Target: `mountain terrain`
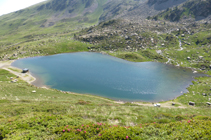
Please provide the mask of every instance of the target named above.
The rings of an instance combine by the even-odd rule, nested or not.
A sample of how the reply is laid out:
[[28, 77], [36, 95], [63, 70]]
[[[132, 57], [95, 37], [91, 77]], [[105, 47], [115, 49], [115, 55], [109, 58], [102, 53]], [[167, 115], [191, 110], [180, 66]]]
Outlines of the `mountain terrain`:
[[153, 17], [153, 19], [155, 19], [157, 20], [158, 18], [172, 21], [178, 21], [182, 19], [186, 19], [191, 18], [198, 21], [207, 18], [208, 16], [210, 20], [211, 16], [210, 18], [211, 12], [211, 0], [202, 0], [204, 1], [196, 0], [192, 0], [182, 4], [181, 4], [177, 6], [172, 8], [168, 8], [164, 11]]
[[[45, 48], [47, 45], [40, 47], [39, 46], [46, 43], [54, 45], [59, 35], [64, 36], [64, 35], [71, 36], [71, 34], [78, 31], [85, 27], [96, 25], [100, 22], [106, 21], [112, 19], [119, 19], [117, 18], [129, 19], [136, 18], [138, 15], [138, 19], [144, 19], [148, 16], [152, 16], [158, 13], [158, 12], [168, 7], [172, 7], [184, 2], [180, 0], [176, 2], [174, 1], [158, 1], [136, 0], [49, 0], [33, 6], [28, 8], [17, 11], [0, 17], [0, 57], [4, 59], [12, 58], [13, 56], [17, 57], [17, 52], [14, 52], [17, 48], [23, 52], [26, 56], [29, 52], [24, 51], [26, 46], [32, 46], [29, 48], [35, 48], [31, 45], [37, 46], [36, 52], [32, 50], [30, 50], [32, 53], [45, 54], [49, 47]], [[167, 7], [162, 6], [167, 4]], [[53, 49], [55, 53], [57, 51]], [[20, 53], [20, 58], [22, 55]], [[55, 39], [48, 39], [53, 38]]]
[[154, 103], [136, 102], [127, 102], [115, 101], [101, 97], [84, 94], [80, 94], [52, 89], [36, 87], [22, 79], [27, 79], [34, 80], [30, 75], [21, 73], [21, 70], [13, 67], [9, 65], [12, 61], [20, 58], [51, 55], [61, 53], [79, 52], [81, 51], [98, 52], [110, 55], [130, 61], [139, 62], [154, 61], [176, 66], [178, 68], [183, 67], [190, 68], [195, 73], [200, 72], [211, 76], [211, 35], [210, 0], [49, 0], [33, 6], [0, 17], [0, 131], [0, 140], [7, 139], [83, 139], [97, 140], [118, 139], [124, 140], [141, 139], [211, 139], [211, 102], [211, 80], [210, 76], [196, 78], [188, 88], [186, 93], [170, 101], [160, 102], [161, 107], [154, 107]]

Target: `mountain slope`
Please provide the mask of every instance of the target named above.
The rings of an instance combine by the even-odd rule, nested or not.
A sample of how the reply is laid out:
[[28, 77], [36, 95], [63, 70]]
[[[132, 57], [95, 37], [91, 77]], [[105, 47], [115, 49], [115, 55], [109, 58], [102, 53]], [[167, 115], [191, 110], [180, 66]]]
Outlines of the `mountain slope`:
[[204, 1], [198, 0], [189, 0], [189, 1], [185, 3], [171, 9], [166, 9], [168, 10], [164, 11], [153, 17], [155, 19], [163, 19], [173, 21], [178, 21], [185, 18], [192, 18], [196, 20], [199, 20], [207, 18], [210, 14], [211, 16], [211, 0], [202, 0]]
[[[161, 10], [177, 5], [185, 1], [186, 0], [180, 0], [175, 3], [170, 0], [158, 3], [156, 0], [152, 1], [152, 0], [146, 1], [148, 0], [49, 0], [44, 2], [22, 10], [6, 15], [0, 17], [0, 35], [7, 34], [11, 32], [19, 32], [23, 30], [33, 30], [38, 31], [36, 30], [41, 29], [44, 27], [48, 27], [55, 26], [59, 31], [65, 27], [69, 27], [70, 24], [73, 27], [89, 26], [98, 23], [98, 20], [103, 21], [109, 20], [113, 18], [129, 18], [137, 16], [140, 18], [145, 18], [148, 16], [152, 16], [156, 14]], [[168, 5], [164, 8], [163, 5]]]
[[[33, 47], [37, 54], [46, 50], [44, 54], [45, 55], [51, 52], [50, 54], [58, 52], [57, 50], [61, 46], [58, 45], [57, 49], [53, 51], [52, 50], [51, 46], [55, 46], [55, 42], [63, 42], [64, 46], [66, 46], [65, 53], [69, 50], [67, 45], [69, 41], [73, 36], [75, 32], [87, 27], [98, 24], [99, 22], [106, 21], [112, 19], [122, 18], [127, 20], [136, 19], [140, 20], [144, 19], [148, 16], [153, 16], [157, 14], [160, 10], [177, 5], [184, 2], [186, 0], [180, 0], [176, 3], [171, 0], [164, 1], [138, 0], [49, 0], [28, 8], [2, 16], [0, 18], [0, 57], [4, 57], [4, 60], [9, 58], [12, 59], [12, 55], [17, 56], [16, 54], [18, 53], [16, 48], [20, 48], [19, 51], [25, 52], [24, 46], [28, 46], [29, 50]], [[167, 3], [167, 7], [161, 8]], [[59, 38], [63, 36], [63, 39]], [[26, 53], [30, 55], [30, 52]], [[58, 51], [61, 53], [63, 51]], [[160, 9], [157, 7], [161, 7]]]

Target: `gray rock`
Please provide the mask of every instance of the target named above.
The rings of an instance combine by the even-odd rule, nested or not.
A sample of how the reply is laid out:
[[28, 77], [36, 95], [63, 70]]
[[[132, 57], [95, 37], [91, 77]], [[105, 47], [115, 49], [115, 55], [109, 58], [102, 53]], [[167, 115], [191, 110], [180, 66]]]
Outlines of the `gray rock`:
[[131, 33], [131, 36], [138, 36], [138, 34], [136, 33]]
[[187, 60], [191, 60], [191, 58], [189, 57], [187, 57]]
[[206, 93], [202, 93], [203, 96], [207, 96], [207, 94]]
[[195, 102], [193, 102], [189, 101], [189, 105], [194, 106], [195, 106]]
[[127, 40], [131, 38], [126, 35], [125, 38], [125, 40]]
[[203, 56], [199, 56], [199, 59], [203, 59]]

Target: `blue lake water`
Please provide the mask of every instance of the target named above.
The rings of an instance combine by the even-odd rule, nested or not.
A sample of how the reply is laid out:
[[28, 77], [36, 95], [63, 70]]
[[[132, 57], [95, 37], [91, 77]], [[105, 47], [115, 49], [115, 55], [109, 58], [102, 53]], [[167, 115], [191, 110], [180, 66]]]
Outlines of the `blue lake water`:
[[29, 68], [31, 73], [38, 79], [34, 84], [38, 86], [39, 85], [46, 85], [49, 87], [54, 88], [59, 90], [68, 91], [85, 94], [90, 94], [105, 97], [116, 100], [129, 101], [158, 101], [174, 99], [176, 97], [187, 91], [186, 88], [192, 83], [194, 76], [205, 76], [202, 74], [194, 74], [190, 69], [186, 69], [160, 63], [152, 62], [144, 62], [138, 63], [126, 61], [124, 60], [107, 55], [105, 55], [98, 53], [81, 52], [79, 53], [70, 53], [39, 57], [20, 59], [12, 63], [12, 67], [13, 66], [23, 69], [24, 68]]

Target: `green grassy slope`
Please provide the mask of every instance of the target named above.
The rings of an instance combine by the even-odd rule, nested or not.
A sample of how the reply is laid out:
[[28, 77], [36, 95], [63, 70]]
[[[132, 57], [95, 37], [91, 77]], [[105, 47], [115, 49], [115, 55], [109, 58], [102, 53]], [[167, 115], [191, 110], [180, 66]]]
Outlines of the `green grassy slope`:
[[[5, 70], [0, 69], [0, 106], [0, 139], [7, 139], [71, 139], [69, 138], [78, 139], [126, 139], [126, 135], [131, 139], [146, 139], [151, 138], [156, 139], [169, 138], [176, 139], [180, 138], [193, 139], [210, 138], [210, 127], [211, 113], [210, 107], [205, 107], [169, 108], [159, 108], [144, 106], [128, 103], [122, 104], [118, 104], [111, 100], [95, 96], [76, 94], [72, 94], [52, 89], [45, 89], [32, 86], [19, 79], [17, 83], [11, 83], [10, 77], [15, 77], [15, 75], [11, 74]], [[34, 89], [37, 93], [33, 93]]]
[[[18, 83], [12, 83], [9, 77], [16, 77], [16, 76], [0, 68], [0, 139], [101, 139], [203, 139], [210, 139], [211, 133], [210, 127], [211, 113], [210, 106], [205, 103], [211, 101], [210, 89], [211, 82], [210, 77], [200, 77], [187, 89], [190, 91], [170, 102], [176, 102], [176, 106], [171, 108], [165, 107], [157, 108], [150, 106], [139, 105], [130, 103], [119, 104], [111, 100], [95, 96], [63, 92], [53, 89], [46, 89], [40, 88], [30, 85], [18, 78]], [[167, 62], [169, 57], [173, 60], [168, 63], [175, 64], [179, 64], [183, 67], [193, 67], [198, 70], [205, 67], [205, 73], [211, 74], [210, 65], [211, 65], [210, 48], [210, 24], [200, 24], [190, 30], [194, 34], [189, 34], [183, 29], [183, 25], [175, 25], [168, 23], [147, 21], [147, 23], [141, 22], [140, 24], [117, 21], [115, 25], [110, 22], [102, 23], [98, 26], [88, 28], [84, 29], [80, 32], [77, 31], [88, 26], [96, 24], [105, 9], [104, 5], [108, 0], [80, 0], [76, 1], [72, 0], [51, 0], [23, 10], [0, 17], [0, 60], [15, 59], [28, 56], [32, 56], [49, 55], [58, 53], [82, 51], [90, 51], [91, 48], [96, 51], [104, 51], [114, 56], [136, 62], [151, 61]], [[98, 2], [98, 6], [93, 12], [84, 13], [85, 9], [91, 6], [94, 2]], [[89, 34], [90, 30], [96, 38], [91, 41], [85, 41], [82, 36]], [[179, 31], [175, 30], [170, 33], [162, 32], [166, 28], [175, 28], [182, 27]], [[191, 107], [187, 105], [189, 101], [195, 102], [197, 106]], [[183, 50], [179, 50], [179, 40], [181, 40]], [[124, 4], [131, 6], [130, 1], [124, 1]], [[162, 55], [158, 54], [156, 50], [162, 50]], [[122, 11], [117, 8], [114, 13]], [[187, 60], [187, 56], [191, 56], [191, 60]], [[138, 35], [130, 35], [137, 32]], [[159, 33], [153, 32], [156, 29]], [[198, 58], [203, 55], [203, 59]], [[74, 37], [79, 40], [73, 40]], [[75, 7], [71, 7], [72, 3]], [[126, 35], [130, 37], [126, 39]], [[206, 96], [202, 95], [204, 92]]]

